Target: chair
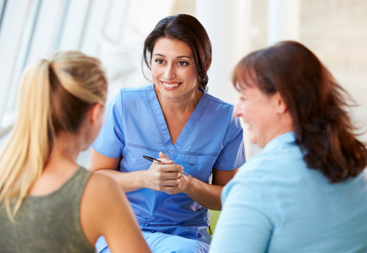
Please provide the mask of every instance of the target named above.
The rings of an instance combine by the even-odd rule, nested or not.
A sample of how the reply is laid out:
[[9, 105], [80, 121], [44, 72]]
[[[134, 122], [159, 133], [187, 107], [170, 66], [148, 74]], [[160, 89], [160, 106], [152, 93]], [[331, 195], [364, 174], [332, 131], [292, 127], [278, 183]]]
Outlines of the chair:
[[218, 219], [220, 214], [220, 211], [214, 210], [209, 210], [210, 214], [210, 222], [209, 226], [207, 230], [210, 235], [212, 236], [214, 232], [216, 225]]

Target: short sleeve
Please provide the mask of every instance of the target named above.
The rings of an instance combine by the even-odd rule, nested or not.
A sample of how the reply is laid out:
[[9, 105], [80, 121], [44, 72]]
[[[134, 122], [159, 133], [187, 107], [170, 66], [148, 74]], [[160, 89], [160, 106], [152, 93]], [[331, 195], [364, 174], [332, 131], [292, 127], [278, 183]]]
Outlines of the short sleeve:
[[219, 155], [214, 165], [214, 169], [225, 170], [232, 170], [241, 167], [246, 161], [245, 154], [245, 150], [243, 136], [243, 130], [241, 125], [239, 119], [232, 115], [231, 118], [224, 143], [224, 146]]
[[106, 108], [106, 116], [104, 124], [97, 138], [92, 146], [96, 151], [105, 156], [112, 158], [116, 158], [120, 157], [125, 146], [125, 143], [123, 131], [123, 119], [122, 95], [121, 91], [109, 99]]

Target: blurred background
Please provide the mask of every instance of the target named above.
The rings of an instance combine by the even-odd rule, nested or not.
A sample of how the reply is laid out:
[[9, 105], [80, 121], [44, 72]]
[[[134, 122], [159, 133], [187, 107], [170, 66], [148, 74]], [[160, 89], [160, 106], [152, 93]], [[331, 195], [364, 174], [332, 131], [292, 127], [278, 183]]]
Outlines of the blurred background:
[[[181, 13], [186, 13], [197, 17], [207, 30], [213, 45], [213, 59], [209, 74], [209, 93], [233, 104], [237, 103], [238, 95], [230, 81], [231, 70], [240, 58], [251, 51], [265, 47], [281, 40], [291, 39], [299, 41], [312, 50], [331, 71], [339, 82], [355, 99], [355, 105], [350, 111], [361, 140], [367, 141], [367, 13], [367, 1], [363, 0], [0, 0], [0, 146], [8, 136], [16, 117], [16, 102], [18, 86], [22, 72], [28, 64], [54, 51], [73, 49], [101, 59], [107, 72], [109, 80], [109, 96], [123, 87], [135, 87], [150, 83], [142, 74], [141, 59], [144, 40], [159, 20], [166, 16]], [[258, 153], [260, 149], [249, 143], [245, 127], [245, 144], [248, 158]], [[89, 156], [89, 150], [80, 154], [79, 162], [86, 167]], [[148, 78], [150, 73], [145, 69]]]

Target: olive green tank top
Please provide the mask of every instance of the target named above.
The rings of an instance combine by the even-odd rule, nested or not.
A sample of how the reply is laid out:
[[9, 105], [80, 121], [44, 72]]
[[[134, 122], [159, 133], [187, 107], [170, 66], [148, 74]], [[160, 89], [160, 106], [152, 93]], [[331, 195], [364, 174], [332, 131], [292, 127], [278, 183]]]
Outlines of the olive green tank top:
[[39, 196], [27, 196], [20, 209], [15, 217], [15, 223], [11, 222], [7, 215], [4, 204], [0, 203], [0, 252], [4, 253], [11, 252], [74, 252], [94, 252], [94, 248], [89, 243], [82, 230], [80, 222], [80, 203], [83, 192], [91, 172], [85, 169], [80, 167], [74, 173], [64, 184], [55, 191], [47, 195]]

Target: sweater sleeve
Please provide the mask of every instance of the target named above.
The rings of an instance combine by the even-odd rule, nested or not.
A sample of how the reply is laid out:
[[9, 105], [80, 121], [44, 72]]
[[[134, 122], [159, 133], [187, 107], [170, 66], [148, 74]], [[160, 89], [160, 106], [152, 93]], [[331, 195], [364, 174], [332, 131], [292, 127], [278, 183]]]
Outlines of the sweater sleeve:
[[223, 253], [228, 252], [250, 252], [254, 253], [261, 252], [266, 252], [268, 248], [273, 230], [274, 218], [276, 214], [276, 209], [271, 201], [272, 197], [271, 187], [263, 182], [266, 181], [266, 175], [262, 175], [255, 170], [247, 170], [247, 167], [251, 167], [251, 163], [242, 167], [237, 176], [224, 187], [222, 194], [222, 198], [223, 208], [216, 226], [211, 246], [210, 252], [219, 252]]

